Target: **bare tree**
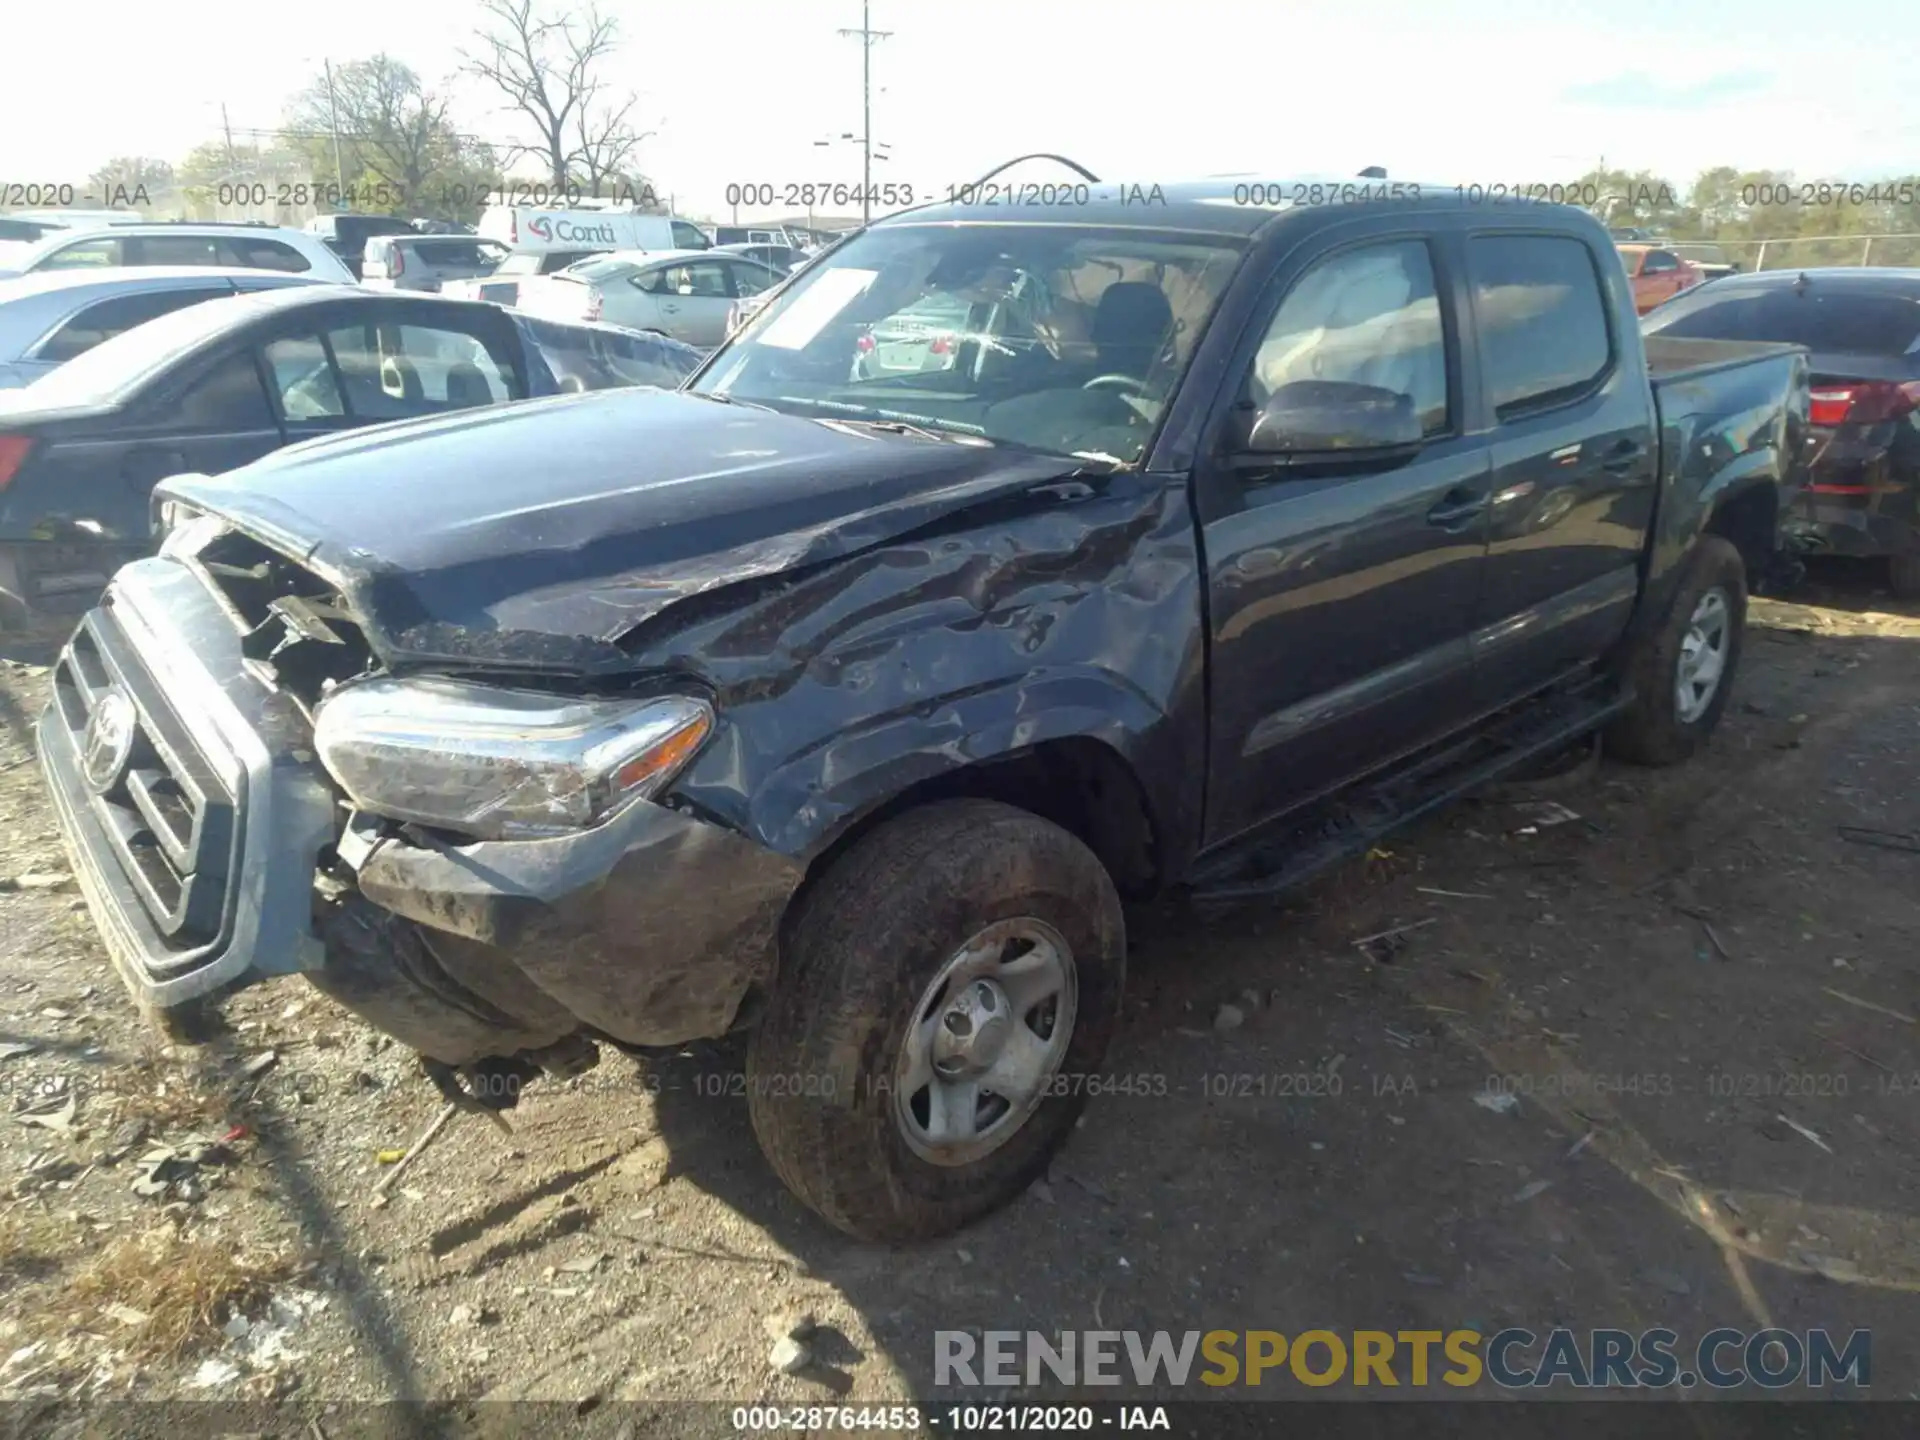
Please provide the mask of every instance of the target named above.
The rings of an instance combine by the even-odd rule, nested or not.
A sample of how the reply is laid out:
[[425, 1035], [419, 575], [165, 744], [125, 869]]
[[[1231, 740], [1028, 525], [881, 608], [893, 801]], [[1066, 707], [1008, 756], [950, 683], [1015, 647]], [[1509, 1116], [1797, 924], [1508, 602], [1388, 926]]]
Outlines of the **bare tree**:
[[581, 181], [595, 189], [622, 169], [644, 137], [634, 132], [627, 118], [635, 101], [630, 95], [623, 104], [602, 98], [604, 61], [618, 48], [617, 22], [591, 6], [582, 13], [548, 14], [532, 0], [483, 0], [490, 23], [476, 33], [481, 49], [465, 59], [468, 72], [492, 84], [538, 139], [512, 148], [505, 157], [508, 163], [521, 156], [537, 156], [553, 186], [560, 189]]

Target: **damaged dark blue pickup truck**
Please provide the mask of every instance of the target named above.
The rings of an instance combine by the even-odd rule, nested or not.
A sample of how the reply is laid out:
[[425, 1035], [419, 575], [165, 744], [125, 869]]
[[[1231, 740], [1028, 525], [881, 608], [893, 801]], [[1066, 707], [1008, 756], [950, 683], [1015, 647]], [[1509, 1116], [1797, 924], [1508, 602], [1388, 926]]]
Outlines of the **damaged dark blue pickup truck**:
[[156, 1012], [185, 1012], [264, 977], [297, 973], [418, 1051], [441, 1086], [493, 1106], [518, 1077], [577, 1070], [605, 1044], [642, 1051], [752, 1026], [747, 1090], [754, 1127], [782, 1179], [832, 1224], [874, 1239], [939, 1234], [985, 1213], [1027, 1185], [1074, 1124], [1121, 1014], [1125, 898], [1177, 889], [1225, 900], [1278, 890], [1525, 761], [1599, 731], [1624, 759], [1675, 763], [1713, 731], [1733, 685], [1750, 579], [1773, 566], [1779, 513], [1797, 488], [1809, 405], [1804, 351], [1698, 342], [1643, 347], [1626, 278], [1604, 229], [1582, 212], [1537, 204], [1471, 205], [1398, 186], [1336, 205], [1252, 207], [1221, 182], [1170, 188], [1148, 209], [1109, 185], [1078, 209], [942, 205], [877, 222], [793, 278], [680, 392], [634, 391], [542, 400], [313, 441], [226, 475], [165, 481], [163, 553], [125, 566], [62, 656], [39, 750], [93, 915], [129, 988]]

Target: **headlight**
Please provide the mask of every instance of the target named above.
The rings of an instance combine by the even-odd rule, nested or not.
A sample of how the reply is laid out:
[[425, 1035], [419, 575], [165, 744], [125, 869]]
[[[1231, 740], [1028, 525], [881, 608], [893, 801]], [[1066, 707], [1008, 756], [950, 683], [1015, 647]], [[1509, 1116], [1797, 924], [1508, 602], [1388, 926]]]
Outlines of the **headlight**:
[[315, 748], [324, 766], [359, 808], [375, 814], [447, 828], [487, 839], [558, 834], [594, 824], [630, 801], [656, 794], [684, 767], [712, 731], [714, 713], [704, 701], [681, 697], [634, 701], [585, 700], [439, 679], [375, 679], [343, 688], [321, 703], [315, 719]]

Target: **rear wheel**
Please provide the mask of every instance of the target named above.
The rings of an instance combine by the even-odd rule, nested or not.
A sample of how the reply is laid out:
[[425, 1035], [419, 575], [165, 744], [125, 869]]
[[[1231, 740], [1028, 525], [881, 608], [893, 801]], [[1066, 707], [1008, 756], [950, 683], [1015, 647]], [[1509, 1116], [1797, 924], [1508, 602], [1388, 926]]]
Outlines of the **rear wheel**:
[[1640, 640], [1626, 670], [1636, 696], [1631, 708], [1611, 724], [1604, 737], [1609, 754], [1646, 765], [1673, 765], [1691, 756], [1716, 727], [1728, 701], [1741, 650], [1747, 601], [1745, 564], [1737, 549], [1723, 537], [1703, 536], [1695, 545], [1663, 621]]
[[774, 1169], [799, 1198], [833, 1225], [861, 1239], [894, 1241], [945, 1235], [1002, 1205], [1033, 1182], [1074, 1125], [1118, 1019], [1125, 964], [1124, 919], [1111, 878], [1084, 843], [1049, 821], [995, 801], [959, 800], [915, 810], [876, 829], [840, 857], [801, 901], [778, 978], [749, 1051], [747, 1093], [755, 1132]]

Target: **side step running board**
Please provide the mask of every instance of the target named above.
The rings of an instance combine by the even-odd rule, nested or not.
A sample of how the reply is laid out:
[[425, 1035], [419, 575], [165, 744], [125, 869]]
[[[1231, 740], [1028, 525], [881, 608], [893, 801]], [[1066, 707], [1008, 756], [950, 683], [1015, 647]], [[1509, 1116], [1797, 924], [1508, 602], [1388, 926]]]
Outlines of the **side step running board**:
[[1380, 839], [1417, 818], [1468, 795], [1528, 762], [1592, 733], [1632, 703], [1632, 693], [1610, 682], [1540, 700], [1515, 710], [1468, 739], [1426, 752], [1284, 819], [1204, 864], [1188, 888], [1190, 899], [1206, 907], [1280, 895], [1369, 849]]

